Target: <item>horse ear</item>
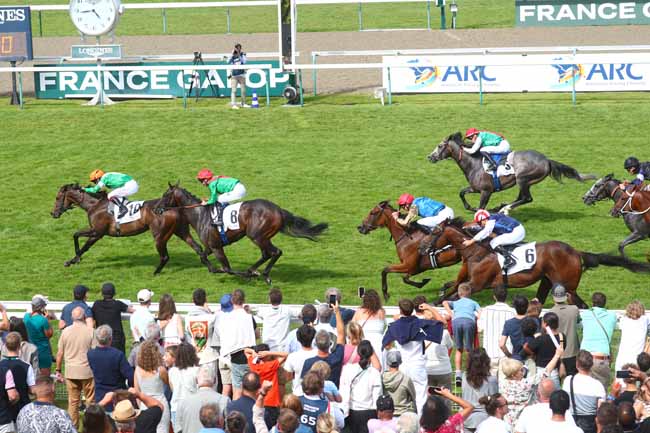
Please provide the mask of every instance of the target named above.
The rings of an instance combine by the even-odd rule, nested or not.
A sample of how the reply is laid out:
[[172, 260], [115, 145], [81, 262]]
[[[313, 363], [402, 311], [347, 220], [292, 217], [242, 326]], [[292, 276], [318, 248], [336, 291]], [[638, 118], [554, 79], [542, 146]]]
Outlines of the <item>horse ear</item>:
[[389, 204], [389, 200], [383, 200], [385, 201], [381, 201], [378, 205], [380, 208], [384, 208], [385, 207]]
[[611, 174], [608, 174], [604, 177], [607, 179], [612, 179], [614, 177], [614, 173], [609, 173]]
[[173, 188], [172, 184], [170, 184], [172, 183], [168, 181], [168, 186], [170, 189]]
[[179, 187], [180, 183], [180, 179], [178, 179], [175, 185], [175, 187]]

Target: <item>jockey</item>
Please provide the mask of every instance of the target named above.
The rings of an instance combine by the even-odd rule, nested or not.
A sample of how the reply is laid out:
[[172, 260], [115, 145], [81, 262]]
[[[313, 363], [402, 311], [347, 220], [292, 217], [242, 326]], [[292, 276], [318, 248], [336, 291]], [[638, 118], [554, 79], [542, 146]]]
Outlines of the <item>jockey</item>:
[[636, 178], [630, 182], [626, 181], [619, 185], [621, 189], [625, 190], [630, 183], [636, 186], [640, 186], [645, 181], [650, 179], [650, 162], [640, 163], [636, 157], [628, 157], [624, 163], [624, 167], [626, 171], [633, 175], [636, 175]]
[[493, 159], [492, 154], [506, 154], [510, 152], [510, 144], [504, 137], [496, 133], [488, 131], [480, 131], [475, 128], [469, 128], [466, 132], [465, 137], [471, 140], [473, 146], [467, 150], [467, 153], [473, 154], [480, 150], [482, 155], [486, 157], [489, 162], [491, 170], [496, 170], [497, 164]]
[[89, 180], [96, 185], [84, 188], [84, 191], [91, 193], [96, 193], [105, 187], [112, 189], [108, 194], [108, 199], [113, 203], [119, 207], [119, 212], [118, 219], [123, 217], [129, 211], [124, 202], [125, 198], [138, 192], [139, 185], [133, 178], [128, 175], [116, 172], [110, 172], [106, 173], [100, 169], [95, 169], [89, 174]]
[[231, 177], [221, 176], [215, 176], [211, 170], [207, 169], [203, 169], [198, 172], [196, 179], [201, 183], [209, 188], [211, 195], [209, 199], [202, 200], [201, 205], [210, 205], [214, 204], [217, 208], [217, 226], [223, 228], [223, 223], [222, 219], [223, 209], [230, 203], [244, 198], [246, 194], [246, 189], [242, 183], [237, 179]]
[[432, 228], [446, 220], [454, 218], [454, 213], [452, 209], [441, 203], [427, 197], [421, 197], [415, 198], [411, 194], [405, 193], [398, 198], [399, 211], [394, 214], [397, 223], [405, 228], [414, 220], [419, 217], [416, 223], [425, 232], [430, 234]]
[[505, 271], [516, 263], [515, 257], [502, 246], [515, 244], [523, 240], [526, 234], [523, 226], [516, 220], [508, 216], [498, 213], [490, 215], [488, 211], [480, 209], [475, 213], [474, 221], [484, 228], [471, 239], [464, 241], [463, 245], [467, 247], [486, 238], [494, 232], [495, 237], [489, 242], [493, 250], [503, 255], [505, 261], [503, 267]]

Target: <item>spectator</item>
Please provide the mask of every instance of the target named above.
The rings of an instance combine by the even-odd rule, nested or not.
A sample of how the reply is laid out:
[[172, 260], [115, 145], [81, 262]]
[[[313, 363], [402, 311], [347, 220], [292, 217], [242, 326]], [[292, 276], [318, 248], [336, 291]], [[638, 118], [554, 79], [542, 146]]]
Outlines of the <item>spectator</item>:
[[0, 313], [1, 317], [0, 326], [0, 332], [2, 332], [4, 338], [4, 333], [10, 330], [10, 320], [7, 314], [6, 309], [4, 305], [0, 304]]
[[505, 398], [509, 406], [509, 410], [504, 418], [512, 428], [514, 428], [521, 412], [525, 406], [529, 403], [534, 395], [534, 386], [538, 384], [544, 378], [549, 376], [560, 360], [563, 352], [562, 345], [556, 349], [555, 354], [544, 370], [538, 368], [535, 375], [530, 375], [526, 377], [526, 373], [522, 363], [514, 359], [507, 359], [502, 362], [502, 369], [506, 379], [499, 381], [499, 391]]
[[17, 433], [76, 433], [77, 431], [69, 416], [65, 411], [55, 406], [55, 389], [54, 380], [48, 375], [41, 375], [36, 378], [34, 388], [36, 399], [34, 402], [28, 404], [20, 410], [17, 420]]
[[[601, 401], [605, 401], [606, 395], [605, 389], [601, 382], [591, 376], [591, 372], [594, 361], [591, 353], [585, 350], [581, 350], [578, 355], [576, 362], [578, 373], [573, 376], [569, 376], [564, 380], [562, 389], [567, 392], [571, 399], [571, 406], [576, 425], [582, 429], [585, 433], [594, 433], [596, 430], [595, 420], [597, 408]], [[587, 320], [583, 317], [583, 324], [591, 323]], [[584, 343], [587, 338], [582, 340]]]
[[[159, 343], [161, 337], [160, 334], [160, 328], [156, 322], [150, 322], [145, 329], [144, 333], [145, 341], [149, 341], [154, 342], [158, 349], [160, 353], [161, 357], [164, 356], [164, 349]], [[135, 342], [134, 340], [132, 348], [128, 358], [128, 361], [131, 366], [135, 368], [138, 353], [142, 344], [141, 342]]]
[[35, 384], [35, 379], [33, 367], [18, 358], [18, 351], [20, 350], [21, 338], [17, 332], [10, 332], [6, 337], [6, 346], [7, 356], [0, 361], [0, 431], [5, 432], [14, 432], [16, 420], [21, 409], [31, 402], [29, 395]]
[[[264, 401], [268, 392], [273, 385], [271, 381], [264, 381], [261, 386], [260, 391], [258, 392], [256, 400], [252, 410], [253, 412], [253, 421], [255, 433], [269, 433], [269, 430], [264, 419], [265, 418], [264, 413], [265, 412], [264, 405]], [[290, 425], [288, 430], [291, 432], [295, 431], [298, 425], [297, 417], [294, 422]]]
[[48, 302], [47, 298], [41, 295], [34, 295], [31, 302], [32, 309], [32, 313], [25, 313], [23, 320], [30, 340], [37, 348], [38, 352], [38, 361], [39, 371], [41, 375], [49, 376], [51, 372], [51, 366], [53, 362], [51, 345], [49, 341], [53, 334], [53, 330], [50, 326], [46, 307]]
[[331, 373], [331, 369], [329, 365], [324, 361], [317, 361], [310, 369], [310, 371], [314, 372], [320, 376], [324, 382], [324, 394], [330, 402], [342, 403], [342, 398], [337, 386], [331, 381], [327, 379], [329, 379]]
[[[482, 398], [491, 396], [496, 394], [498, 389], [497, 378], [490, 375], [491, 365], [491, 361], [484, 348], [477, 348], [469, 352], [468, 358], [467, 371], [463, 373], [462, 388], [462, 398], [474, 406], [474, 411], [465, 419], [464, 428], [473, 431], [490, 415], [485, 409], [485, 404], [480, 402]], [[495, 403], [493, 402], [492, 407]]]
[[[500, 347], [505, 356], [522, 362], [523, 360], [520, 354], [523, 346], [523, 341], [521, 329], [521, 321], [525, 318], [528, 307], [528, 301], [523, 295], [516, 295], [513, 299], [513, 307], [515, 310], [515, 316], [505, 321], [499, 344]], [[507, 344], [509, 341], [511, 348], [509, 348]]]
[[342, 429], [344, 425], [344, 419], [341, 410], [330, 405], [328, 399], [323, 396], [324, 386], [324, 381], [316, 372], [309, 372], [304, 377], [302, 381], [303, 394], [299, 397], [302, 404], [302, 413], [300, 417], [300, 424], [308, 428], [314, 433], [316, 432], [316, 423], [319, 416], [323, 413], [329, 413], [334, 416], [338, 430]]
[[180, 426], [176, 421], [176, 414], [179, 402], [189, 397], [197, 392], [197, 378], [199, 361], [194, 348], [191, 344], [183, 342], [177, 348], [174, 367], [168, 370], [169, 384], [172, 391], [172, 397], [170, 403], [170, 410], [172, 423], [175, 431], [180, 431]]
[[478, 329], [482, 332], [483, 338], [483, 345], [490, 359], [490, 374], [496, 377], [500, 360], [504, 358], [504, 354], [501, 350], [499, 346], [503, 328], [506, 321], [514, 317], [515, 313], [513, 309], [505, 303], [507, 296], [507, 291], [505, 287], [500, 285], [493, 289], [493, 297], [495, 303], [482, 309], [481, 315], [478, 324]]
[[437, 321], [423, 320], [413, 316], [414, 304], [410, 299], [401, 299], [399, 303], [400, 317], [389, 325], [382, 342], [383, 348], [388, 348], [396, 341], [403, 361], [399, 369], [409, 376], [413, 382], [416, 394], [416, 408], [421, 408], [426, 398], [427, 377], [426, 372], [426, 362], [424, 346], [426, 341], [440, 342], [442, 340], [443, 324], [440, 316], [434, 308], [422, 305], [437, 317]]
[[382, 374], [382, 381], [384, 390], [391, 396], [395, 407], [395, 415], [401, 416], [404, 412], [417, 412], [416, 405], [416, 392], [412, 381], [409, 376], [399, 370], [402, 360], [400, 351], [395, 350], [387, 352], [386, 359], [388, 370]]
[[226, 419], [226, 433], [244, 433], [248, 431], [247, 421], [245, 416], [240, 412], [234, 411], [229, 413]]
[[334, 314], [333, 310], [328, 304], [322, 303], [318, 305], [317, 312], [317, 322], [314, 327], [317, 332], [323, 330], [329, 333], [336, 335], [336, 330], [329, 323]]
[[460, 299], [456, 301], [443, 301], [443, 305], [447, 311], [449, 316], [453, 317], [452, 324], [452, 329], [454, 336], [454, 344], [456, 348], [455, 357], [455, 376], [456, 386], [460, 388], [462, 381], [461, 368], [463, 352], [470, 352], [474, 347], [474, 337], [476, 333], [476, 326], [477, 318], [480, 318], [480, 305], [469, 297], [472, 292], [471, 286], [467, 283], [463, 283], [458, 286], [458, 295]]
[[253, 422], [253, 408], [259, 392], [261, 388], [261, 384], [259, 375], [253, 372], [249, 372], [244, 375], [241, 387], [241, 396], [229, 403], [227, 407], [228, 419], [230, 419], [230, 415], [234, 412], [240, 413], [244, 416], [247, 426], [245, 431], [248, 433], [255, 433], [255, 426]]
[[606, 301], [606, 297], [603, 293], [595, 292], [592, 296], [593, 309], [581, 311], [581, 318], [583, 326], [583, 337], [581, 345], [581, 349], [591, 353], [593, 360], [593, 367], [591, 371], [592, 376], [602, 383], [604, 389], [608, 388], [610, 381], [610, 345], [612, 337], [616, 324], [616, 314], [605, 309]]
[[[281, 412], [285, 409], [289, 409], [295, 413], [299, 421], [301, 420], [303, 414], [303, 410], [302, 403], [299, 397], [293, 394], [287, 394], [283, 399], [281, 407]], [[300, 424], [297, 429], [295, 433], [311, 433], [312, 429], [306, 425]], [[271, 433], [278, 433], [277, 426], [274, 426]]]
[[311, 367], [316, 362], [322, 360], [328, 363], [331, 369], [331, 373], [330, 378], [338, 388], [339, 385], [344, 354], [345, 334], [344, 325], [340, 313], [338, 304], [334, 304], [333, 308], [337, 317], [337, 335], [336, 344], [330, 354], [331, 341], [329, 333], [323, 330], [318, 331], [315, 336], [315, 341], [317, 349], [316, 356], [305, 360], [302, 371], [303, 376]]
[[316, 424], [316, 433], [338, 433], [335, 420], [333, 416], [328, 413], [321, 413], [318, 418]]
[[550, 432], [557, 433], [581, 433], [582, 430], [569, 422], [565, 419], [565, 415], [570, 405], [569, 402], [569, 396], [564, 390], [556, 390], [551, 395], [549, 405], [553, 415], [549, 418], [544, 418], [536, 420], [534, 423], [531, 423], [530, 433], [546, 433]]
[[[39, 371], [38, 348], [33, 344], [29, 342], [29, 337], [23, 319], [18, 317], [12, 317], [9, 322], [10, 322], [9, 332], [17, 332], [21, 338], [20, 347], [18, 351], [18, 358], [23, 361], [32, 366], [35, 376]], [[9, 356], [6, 346], [3, 342], [0, 342], [0, 358], [5, 358]]]
[[61, 314], [61, 318], [58, 326], [60, 330], [72, 325], [74, 320], [71, 313], [76, 307], [81, 307], [83, 310], [85, 318], [85, 322], [89, 328], [93, 329], [94, 327], [93, 314], [91, 308], [86, 304], [88, 288], [82, 285], [76, 285], [73, 290], [73, 296], [74, 300], [63, 307]]
[[[325, 303], [329, 303], [329, 299], [330, 295], [335, 295], [337, 304], [342, 305], [342, 297], [339, 288], [332, 287], [325, 290]], [[347, 325], [353, 318], [356, 310], [340, 307], [340, 311], [345, 325]], [[334, 328], [336, 328], [336, 318], [334, 315], [330, 320], [330, 325]]]
[[[240, 107], [236, 103], [237, 84], [240, 88], [241, 100], [241, 107], [250, 107], [246, 103], [246, 69], [232, 69], [230, 72], [231, 96], [231, 106], [235, 109]], [[238, 66], [246, 64], [246, 54], [242, 50], [241, 44], [237, 43], [234, 47], [234, 49], [228, 61], [229, 66], [230, 65]]]
[[360, 324], [363, 330], [365, 338], [372, 344], [374, 351], [378, 358], [381, 358], [382, 352], [382, 347], [381, 343], [386, 326], [385, 311], [382, 306], [381, 298], [375, 289], [365, 291], [360, 308], [355, 313], [352, 320]]
[[258, 374], [262, 383], [269, 381], [272, 385], [266, 393], [264, 401], [264, 417], [268, 429], [272, 428], [277, 422], [280, 410], [281, 400], [280, 385], [278, 372], [282, 364], [286, 361], [288, 354], [285, 352], [272, 352], [267, 344], [256, 345], [254, 350], [247, 348], [245, 351], [250, 371]]
[[[553, 416], [549, 405], [550, 397], [555, 390], [555, 382], [547, 378], [541, 380], [537, 390], [537, 403], [525, 407], [518, 418], [514, 431], [516, 433], [528, 433], [540, 419], [549, 419]], [[575, 426], [575, 422], [568, 408], [564, 416], [566, 422]]]
[[[123, 352], [112, 346], [112, 330], [109, 325], [101, 325], [95, 331], [95, 338], [97, 342], [97, 347], [88, 351], [87, 356], [89, 364], [93, 374], [95, 389], [95, 400], [101, 402], [107, 393], [113, 391], [120, 389], [127, 389], [127, 381], [129, 386], [133, 385], [133, 368], [128, 363]], [[112, 405], [108, 401], [105, 407], [109, 412], [112, 412]]]
[[71, 326], [66, 327], [61, 334], [58, 344], [58, 350], [56, 360], [56, 375], [58, 380], [62, 380], [62, 365], [65, 360], [65, 382], [68, 395], [68, 411], [75, 427], [79, 428], [79, 410], [82, 392], [88, 405], [94, 403], [95, 393], [95, 384], [92, 371], [89, 364], [87, 355], [93, 344], [93, 330], [88, 327], [83, 307], [79, 306], [72, 309], [71, 316], [73, 321]]
[[[550, 361], [554, 357], [556, 350], [556, 344], [562, 346], [563, 350], [566, 345], [566, 337], [558, 331], [559, 323], [558, 315], [552, 312], [548, 312], [543, 316], [542, 325], [542, 334], [536, 338], [532, 342], [524, 344], [524, 350], [530, 355], [535, 357], [536, 368], [541, 369], [545, 368]], [[558, 368], [556, 367], [550, 372], [550, 377], [556, 384], [556, 388], [560, 389], [560, 381]]]
[[[219, 323], [220, 330], [221, 350], [221, 356], [230, 356], [233, 393], [233, 400], [237, 400], [242, 392], [242, 383], [244, 375], [249, 371], [246, 357], [244, 351], [245, 347], [253, 347], [256, 343], [255, 329], [256, 325], [252, 316], [244, 307], [245, 295], [242, 290], [238, 289], [233, 292], [231, 299], [233, 306], [233, 310], [227, 314], [227, 320], [225, 315]], [[248, 420], [252, 420], [252, 417], [247, 416]], [[249, 428], [254, 428], [250, 422]]]
[[186, 433], [195, 433], [201, 430], [200, 415], [202, 408], [207, 404], [216, 404], [218, 407], [218, 413], [221, 417], [223, 422], [226, 414], [227, 406], [230, 401], [227, 397], [215, 391], [214, 388], [216, 381], [216, 372], [210, 365], [204, 365], [199, 368], [197, 379], [197, 392], [180, 401], [177, 408], [176, 417], [176, 422], [181, 432]]
[[[614, 403], [618, 406], [623, 402], [633, 403], [638, 391], [637, 382], [636, 378], [631, 376], [627, 378], [622, 379], [625, 389], [621, 390], [621, 384], [619, 381], [615, 381], [612, 385], [612, 394], [615, 398]], [[629, 363], [622, 366], [621, 370], [628, 371], [632, 369], [638, 370], [638, 366], [635, 364]]]
[[285, 363], [284, 368], [288, 374], [293, 380], [292, 391], [296, 396], [302, 396], [301, 380], [303, 367], [306, 360], [313, 357], [317, 354], [316, 350], [312, 349], [312, 344], [315, 334], [314, 328], [310, 325], [304, 324], [297, 331], [296, 335], [298, 340], [302, 347], [300, 351], [294, 352], [289, 354]]
[[158, 313], [158, 321], [161, 331], [163, 347], [178, 345], [184, 340], [184, 332], [183, 321], [180, 315], [177, 313], [176, 306], [174, 299], [170, 294], [163, 294], [160, 299]]
[[450, 390], [452, 385], [452, 370], [451, 361], [449, 355], [453, 347], [453, 341], [447, 329], [443, 329], [441, 343], [430, 341], [426, 342], [425, 349], [427, 380], [428, 386], [444, 387]]
[[[379, 371], [371, 366], [371, 359], [374, 353], [372, 345], [367, 339], [360, 343], [358, 351], [361, 360], [356, 364], [347, 364], [342, 371], [340, 389], [342, 400], [342, 409], [346, 419], [345, 426], [353, 432], [368, 433], [368, 420], [376, 417], [376, 403], [382, 391], [382, 379]], [[340, 318], [337, 319], [337, 325]]]
[[151, 300], [154, 294], [154, 293], [148, 289], [143, 289], [138, 292], [137, 296], [139, 304], [138, 306], [134, 307], [134, 311], [131, 315], [130, 320], [130, 327], [134, 342], [142, 342], [146, 338], [145, 334], [148, 324], [154, 322], [154, 315], [150, 312]]
[[483, 420], [478, 426], [475, 433], [511, 433], [511, 427], [503, 419], [508, 410], [508, 405], [504, 397], [498, 393], [488, 396], [482, 396], [479, 401], [484, 407], [489, 417]]
[[122, 321], [122, 313], [128, 313], [132, 314], [134, 310], [131, 306], [126, 304], [121, 301], [114, 299], [116, 291], [113, 283], [107, 282], [102, 285], [102, 292], [103, 300], [98, 300], [93, 303], [92, 310], [94, 320], [97, 327], [104, 325], [108, 325], [112, 330], [113, 335], [112, 346], [117, 349], [126, 354], [125, 347], [125, 336]]
[[638, 426], [636, 419], [636, 414], [633, 405], [634, 404], [627, 401], [624, 401], [617, 405], [617, 409], [618, 421], [622, 428], [625, 433], [630, 433], [636, 430]]
[[619, 327], [621, 330], [621, 337], [615, 364], [615, 370], [622, 370], [624, 364], [635, 363], [637, 354], [644, 352], [650, 324], [649, 320], [645, 313], [644, 305], [640, 301], [636, 300], [628, 304], [624, 316], [620, 318]]
[[[422, 409], [420, 421], [421, 433], [449, 433], [462, 431], [464, 420], [473, 412], [474, 408], [470, 403], [456, 396], [447, 389], [443, 388], [434, 395], [428, 397]], [[450, 414], [449, 406], [442, 398], [450, 400], [461, 407], [461, 411], [453, 415]]]
[[419, 419], [417, 413], [413, 412], [408, 412], [401, 415], [398, 420], [398, 433], [418, 433], [419, 429]]
[[94, 404], [87, 407], [84, 413], [83, 425], [84, 427], [84, 433], [113, 433], [113, 427], [103, 407], [99, 405]]
[[596, 422], [597, 432], [601, 433], [605, 427], [618, 424], [618, 414], [617, 409], [614, 403], [607, 401], [604, 402], [598, 407], [596, 415]]
[[526, 350], [526, 346], [534, 343], [536, 336], [542, 336], [538, 332], [539, 324], [534, 318], [526, 316], [521, 322], [522, 349], [519, 354], [525, 367], [527, 368], [528, 374], [534, 375], [537, 369], [535, 357], [534, 353], [530, 349]]
[[222, 430], [224, 418], [221, 415], [221, 410], [217, 404], [213, 403], [206, 403], [200, 408], [199, 417], [200, 422], [203, 427], [198, 433], [226, 433]]
[[650, 378], [646, 378], [640, 387], [637, 395], [634, 402], [634, 408], [639, 422], [642, 422], [646, 419], [650, 418]]
[[156, 433], [168, 433], [170, 421], [170, 411], [167, 399], [164, 394], [164, 386], [169, 384], [168, 372], [162, 364], [161, 348], [156, 341], [146, 340], [140, 345], [140, 349], [137, 355], [137, 364], [134, 375], [134, 385], [136, 392], [152, 398], [160, 402], [163, 412], [160, 420], [156, 428]]
[[562, 361], [565, 369], [566, 375], [574, 375], [577, 373], [576, 366], [576, 357], [579, 351], [580, 343], [577, 331], [578, 324], [580, 321], [580, 313], [577, 306], [567, 304], [567, 293], [565, 287], [559, 284], [555, 284], [552, 289], [552, 294], [554, 305], [550, 311], [558, 315], [559, 321], [559, 326], [558, 330], [565, 335], [566, 341], [565, 349]]
[[543, 307], [541, 303], [537, 298], [533, 298], [529, 303], [526, 315], [534, 319], [537, 324], [538, 332], [542, 332], [541, 325], [541, 320], [540, 318]]
[[362, 327], [356, 322], [352, 321], [347, 324], [347, 342], [344, 347], [344, 353], [343, 364], [351, 363], [355, 363], [359, 361], [357, 349], [360, 342], [365, 339], [365, 336]]
[[262, 334], [262, 341], [269, 345], [270, 351], [277, 352], [287, 352], [287, 339], [292, 318], [292, 314], [290, 309], [282, 304], [282, 292], [277, 288], [272, 288], [269, 292], [269, 300], [271, 307], [261, 308], [257, 316], [262, 319], [263, 323]]
[[[314, 327], [317, 317], [317, 311], [313, 304], [305, 304], [301, 310], [300, 317], [302, 321], [303, 325]], [[290, 354], [301, 350], [301, 344], [297, 338], [298, 329], [294, 329], [294, 330], [290, 332], [287, 338], [288, 344], [288, 351]]]
[[650, 372], [650, 354], [646, 352], [641, 352], [637, 357], [636, 362], [638, 366], [640, 371], [646, 373], [646, 372]]
[[[208, 365], [221, 375], [222, 393], [226, 396], [231, 396], [231, 384], [230, 361], [224, 358], [222, 363], [219, 358], [221, 345], [219, 333], [219, 320], [222, 315], [232, 310], [232, 305], [229, 301], [231, 295], [223, 295], [229, 300], [225, 304], [221, 306], [221, 311], [214, 313], [211, 310], [207, 302], [207, 295], [205, 289], [198, 288], [193, 291], [192, 298], [194, 304], [189, 310], [186, 316], [185, 333], [188, 337], [188, 341], [194, 346], [198, 357], [200, 366]], [[219, 385], [218, 379], [216, 384]]]
[[[143, 393], [134, 390], [134, 393], [117, 391], [115, 394], [114, 405], [115, 409], [112, 414], [112, 417], [115, 422], [118, 433], [155, 433], [158, 426], [163, 415], [163, 407], [161, 402]], [[136, 410], [134, 407], [139, 400], [147, 410]]]
[[368, 433], [386, 433], [397, 432], [398, 428], [398, 419], [394, 417], [394, 402], [390, 395], [384, 394], [379, 397], [376, 402], [377, 412], [377, 419], [372, 419], [368, 420]]

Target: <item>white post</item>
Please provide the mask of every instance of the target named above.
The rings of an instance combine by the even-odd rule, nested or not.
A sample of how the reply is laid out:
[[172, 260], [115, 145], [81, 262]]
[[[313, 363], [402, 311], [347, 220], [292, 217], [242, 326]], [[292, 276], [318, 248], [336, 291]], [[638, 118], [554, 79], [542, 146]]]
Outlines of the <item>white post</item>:
[[291, 27], [291, 64], [294, 65], [296, 64], [295, 54], [296, 52], [296, 44], [297, 22], [296, 0], [290, 0], [290, 5]]
[[284, 66], [282, 52], [282, 0], [277, 0], [277, 6], [278, 28], [278, 47], [279, 67], [284, 71]]

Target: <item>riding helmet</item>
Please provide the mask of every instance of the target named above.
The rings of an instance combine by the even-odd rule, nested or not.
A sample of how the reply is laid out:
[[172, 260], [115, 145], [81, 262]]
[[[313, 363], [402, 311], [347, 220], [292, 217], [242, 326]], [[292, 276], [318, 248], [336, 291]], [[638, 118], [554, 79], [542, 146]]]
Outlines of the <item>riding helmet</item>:
[[208, 180], [215, 176], [214, 175], [212, 171], [208, 169], [201, 169], [198, 173], [196, 178], [199, 180]]
[[414, 200], [414, 196], [410, 194], [406, 193], [404, 193], [399, 197], [398, 201], [398, 205], [402, 206], [405, 205], [410, 205]]
[[624, 161], [624, 166], [625, 170], [629, 170], [631, 168], [638, 169], [640, 165], [640, 164], [639, 160], [635, 157], [629, 157]]
[[475, 213], [474, 218], [474, 222], [478, 223], [490, 217], [490, 213], [486, 210], [484, 209], [480, 209]]
[[97, 180], [101, 179], [104, 175], [105, 174], [103, 170], [99, 169], [95, 169], [90, 173], [89, 178], [91, 182], [97, 181]]
[[480, 131], [478, 129], [474, 128], [468, 128], [465, 134], [465, 138], [470, 138], [475, 135], [478, 134], [479, 134]]

